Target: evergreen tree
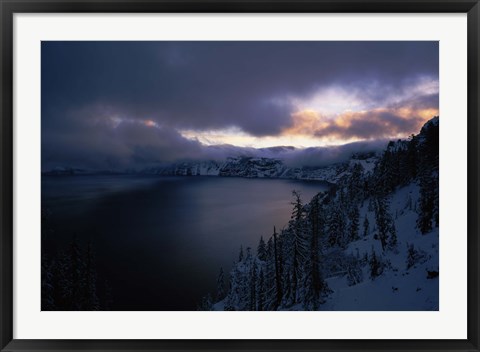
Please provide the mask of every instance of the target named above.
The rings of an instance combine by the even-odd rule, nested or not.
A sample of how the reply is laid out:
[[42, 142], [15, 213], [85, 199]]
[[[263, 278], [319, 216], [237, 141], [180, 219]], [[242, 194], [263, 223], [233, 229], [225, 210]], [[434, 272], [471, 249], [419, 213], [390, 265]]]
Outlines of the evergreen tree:
[[390, 235], [389, 237], [388, 248], [391, 250], [396, 250], [397, 248], [398, 241], [396, 231], [395, 224], [393, 221], [390, 223], [390, 227], [389, 231]]
[[409, 138], [409, 143], [408, 143], [406, 160], [407, 172], [408, 174], [407, 181], [413, 179], [417, 178], [418, 158], [418, 142], [416, 137], [412, 134]]
[[238, 262], [242, 262], [244, 258], [243, 246], [241, 246], [240, 249], [238, 258]]
[[231, 300], [234, 305], [233, 310], [249, 310], [250, 305], [249, 275], [249, 271], [245, 271], [245, 263], [242, 262], [241, 269], [240, 271], [239, 265], [234, 266], [230, 276], [231, 287], [229, 295], [231, 295]]
[[350, 242], [355, 241], [359, 239], [358, 231], [359, 225], [359, 212], [358, 207], [354, 205], [351, 212], [350, 213], [349, 236]]
[[422, 263], [428, 259], [428, 256], [426, 252], [420, 249], [416, 250], [413, 244], [408, 244], [407, 242], [407, 251], [406, 268], [407, 270], [419, 263]]
[[257, 248], [257, 256], [259, 260], [264, 261], [266, 260], [267, 256], [267, 249], [265, 243], [263, 239], [263, 236], [261, 236], [259, 242], [259, 244]]
[[41, 302], [42, 310], [54, 310], [56, 309], [54, 293], [55, 289], [53, 279], [54, 281], [53, 267], [53, 263], [48, 260], [45, 254], [42, 254], [41, 275]]
[[225, 301], [224, 307], [224, 311], [235, 311], [234, 303], [234, 299], [230, 293], [232, 291], [229, 291], [229, 293], [226, 298]]
[[264, 306], [264, 310], [274, 310], [276, 306], [277, 302], [276, 291], [276, 274], [275, 257], [273, 239], [272, 235], [267, 242], [267, 258], [265, 266], [264, 282], [265, 284]]
[[249, 301], [250, 305], [249, 311], [256, 311], [257, 309], [257, 295], [256, 297], [257, 291], [257, 266], [255, 261], [254, 261], [252, 267], [251, 265], [250, 274], [250, 281], [249, 279], [250, 286], [250, 297]]
[[246, 248], [245, 261], [249, 264], [251, 264], [252, 260], [253, 260], [252, 249], [249, 247]]
[[257, 310], [260, 311], [266, 310], [265, 309], [266, 296], [267, 292], [266, 293], [265, 277], [264, 272], [261, 268], [260, 270], [258, 286], [258, 290], [257, 299], [258, 303]]
[[216, 300], [217, 302], [223, 300], [225, 297], [226, 293], [225, 284], [225, 280], [223, 268], [220, 268], [220, 271], [217, 280], [217, 287]]
[[274, 254], [275, 270], [275, 274], [276, 300], [274, 308], [275, 310], [280, 306], [282, 299], [283, 294], [282, 287], [282, 281], [281, 272], [282, 274], [280, 259], [279, 247], [276, 230], [274, 226], [273, 239]]
[[421, 131], [423, 142], [419, 148], [419, 153], [420, 157], [419, 164], [419, 178], [420, 194], [418, 214], [417, 226], [423, 235], [432, 230], [434, 226], [438, 226], [439, 219], [438, 212], [438, 174], [439, 142], [439, 129], [437, 124], [431, 122], [424, 125]]
[[364, 252], [364, 255], [362, 259], [362, 265], [367, 265], [365, 264], [369, 263], [368, 253], [366, 252]]
[[431, 175], [430, 176], [426, 170], [420, 176], [419, 185], [420, 183], [420, 190], [419, 211], [418, 215], [417, 226], [422, 234], [426, 234], [432, 230], [435, 218], [434, 216], [435, 210], [435, 197], [433, 181]]
[[307, 307], [311, 306], [315, 311], [318, 307], [318, 303], [320, 298], [321, 292], [324, 288], [325, 284], [320, 271], [320, 262], [319, 258], [320, 248], [319, 241], [322, 231], [322, 214], [320, 201], [320, 197], [323, 194], [318, 194], [311, 200], [310, 217], [311, 230], [310, 233], [310, 248], [309, 246], [310, 256], [306, 266], [306, 271], [304, 305]]
[[352, 256], [348, 256], [346, 261], [347, 271], [347, 281], [349, 286], [352, 286], [362, 282], [363, 280], [363, 273], [360, 260]]
[[370, 231], [369, 226], [369, 221], [367, 216], [366, 214], [364, 219], [363, 226], [363, 237], [367, 237]]
[[102, 309], [107, 311], [112, 309], [113, 304], [112, 289], [108, 282], [108, 281], [105, 280], [104, 285], [104, 301]]
[[272, 258], [274, 254], [273, 243], [273, 236], [272, 236], [268, 239], [266, 249], [267, 258]]
[[393, 220], [389, 212], [389, 205], [387, 199], [379, 196], [376, 200], [375, 214], [376, 222], [378, 233], [378, 237], [381, 242], [382, 250], [387, 250], [390, 241], [394, 245], [396, 245], [396, 233]]
[[90, 242], [87, 245], [87, 249], [85, 263], [86, 261], [85, 272], [85, 282], [83, 283], [84, 287], [84, 305], [83, 310], [99, 310], [100, 306], [99, 301], [97, 294], [97, 286], [96, 288], [97, 276], [95, 266], [95, 261], [92, 246]]
[[298, 292], [302, 274], [301, 267], [302, 263], [305, 259], [306, 253], [304, 218], [304, 210], [299, 191], [293, 191], [294, 200], [292, 203], [293, 207], [292, 216], [293, 233], [289, 232], [292, 237], [292, 264], [291, 273], [292, 295], [293, 303], [296, 303], [298, 298]]
[[74, 236], [64, 257], [63, 264], [64, 277], [62, 281], [62, 289], [66, 305], [66, 310], [72, 310], [76, 311], [82, 309], [82, 296], [84, 280], [83, 281], [84, 264], [80, 247], [77, 243], [76, 236]]
[[294, 300], [292, 284], [292, 279], [290, 273], [291, 272], [285, 271], [284, 277], [283, 278], [282, 283], [284, 287], [281, 289], [283, 290], [282, 305], [288, 307], [294, 304]]
[[60, 310], [64, 311], [93, 310], [108, 310], [111, 306], [111, 289], [104, 289], [101, 303], [97, 287], [98, 280], [96, 268], [96, 261], [93, 249], [93, 245], [89, 242], [87, 245], [86, 250], [82, 250], [77, 241], [76, 236], [74, 236], [64, 251], [51, 256], [51, 260], [42, 252], [42, 296], [41, 298], [42, 310]]
[[434, 204], [433, 217], [435, 225], [437, 228], [439, 225], [439, 186], [438, 175], [435, 179], [434, 177], [433, 185], [434, 183]]
[[406, 266], [407, 270], [414, 266], [416, 262], [417, 253], [415, 249], [413, 244], [408, 244], [407, 242], [407, 255]]
[[209, 311], [213, 310], [213, 302], [210, 294], [207, 294], [207, 295], [203, 297], [201, 302], [197, 310], [204, 311]]
[[337, 246], [342, 248], [346, 245], [345, 236], [345, 220], [342, 209], [338, 206], [334, 206], [329, 213], [329, 217], [327, 220], [327, 224], [328, 242], [330, 246]]
[[348, 195], [349, 203], [352, 204], [358, 203], [361, 199], [364, 193], [364, 181], [362, 178], [363, 172], [364, 170], [362, 165], [356, 162], [351, 168], [351, 172], [348, 178], [347, 183], [347, 191]]
[[372, 245], [372, 253], [370, 257], [369, 265], [370, 269], [370, 278], [373, 280], [381, 274], [382, 268], [381, 262], [378, 259], [374, 249]]

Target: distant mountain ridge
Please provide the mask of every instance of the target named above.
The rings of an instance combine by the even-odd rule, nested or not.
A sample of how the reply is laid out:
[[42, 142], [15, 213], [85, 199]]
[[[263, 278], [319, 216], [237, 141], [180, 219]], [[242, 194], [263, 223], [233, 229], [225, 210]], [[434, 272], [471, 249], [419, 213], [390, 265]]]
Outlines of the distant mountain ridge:
[[369, 153], [354, 153], [349, 161], [333, 163], [325, 166], [312, 166], [294, 167], [288, 166], [280, 159], [274, 158], [243, 156], [235, 157], [229, 157], [224, 161], [207, 160], [203, 161], [187, 161], [179, 162], [146, 168], [139, 171], [129, 170], [122, 172], [107, 170], [99, 171], [68, 167], [57, 167], [42, 174], [47, 175], [63, 176], [74, 175], [111, 174], [137, 174], [167, 176], [207, 176], [230, 177], [259, 178], [272, 178], [325, 181], [335, 184], [348, 168], [352, 164], [361, 163], [363, 167], [366, 171], [370, 171], [373, 167], [378, 157], [374, 152]]
[[168, 165], [144, 169], [139, 173], [144, 174], [167, 176], [208, 176], [231, 177], [258, 178], [273, 178], [326, 181], [327, 182], [336, 183], [351, 163], [361, 163], [364, 169], [368, 171], [372, 169], [378, 157], [375, 153], [358, 153], [352, 155], [351, 159], [346, 162], [339, 162], [324, 166], [314, 167], [291, 167], [286, 165], [282, 160], [274, 158], [256, 157], [245, 156], [237, 157], [229, 157], [224, 162], [212, 161], [197, 161], [173, 163]]

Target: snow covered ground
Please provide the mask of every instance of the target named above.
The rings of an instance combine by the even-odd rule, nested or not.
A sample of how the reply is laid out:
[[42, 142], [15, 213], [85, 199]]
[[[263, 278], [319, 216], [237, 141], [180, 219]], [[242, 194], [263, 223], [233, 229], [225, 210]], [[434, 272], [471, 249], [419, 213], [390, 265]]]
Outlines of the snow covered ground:
[[[319, 309], [324, 310], [439, 310], [439, 277], [428, 278], [428, 271], [439, 272], [439, 235], [438, 226], [429, 233], [422, 235], [415, 225], [418, 215], [415, 211], [419, 197], [419, 188], [417, 184], [413, 183], [405, 187], [398, 189], [390, 198], [390, 212], [395, 215], [395, 221], [398, 239], [398, 251], [386, 251], [381, 260], [391, 263], [381, 275], [373, 280], [369, 279], [368, 266], [363, 269], [364, 282], [349, 287], [345, 274], [325, 279], [333, 292]], [[373, 225], [368, 236], [357, 241], [350, 243], [345, 252], [361, 258], [371, 254], [373, 247], [377, 256], [381, 256], [382, 251], [380, 241], [374, 239], [375, 228]], [[408, 245], [412, 245], [419, 254], [417, 263], [407, 269]], [[370, 224], [375, 224], [374, 211], [368, 211], [368, 202], [366, 201], [360, 211], [360, 219], [368, 218]]]

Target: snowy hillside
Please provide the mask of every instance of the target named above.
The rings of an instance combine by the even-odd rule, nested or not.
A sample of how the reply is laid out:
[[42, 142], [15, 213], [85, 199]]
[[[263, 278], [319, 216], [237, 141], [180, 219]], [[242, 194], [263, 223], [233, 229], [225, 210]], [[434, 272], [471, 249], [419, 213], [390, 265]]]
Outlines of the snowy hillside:
[[[415, 209], [419, 200], [419, 188], [415, 182], [399, 189], [390, 196], [390, 211], [394, 216], [398, 239], [397, 249], [386, 253], [382, 255], [378, 254], [386, 265], [383, 274], [373, 280], [366, 280], [350, 287], [347, 274], [332, 275], [325, 280], [333, 292], [322, 306], [320, 310], [438, 310], [439, 306], [438, 298], [439, 282], [437, 277], [428, 279], [428, 272], [438, 272], [439, 259], [438, 227], [423, 236], [417, 228], [416, 222], [418, 215]], [[346, 254], [354, 256], [358, 259], [365, 260], [372, 253], [372, 249], [377, 253], [382, 253], [381, 243], [374, 238], [377, 229], [374, 225], [362, 239], [350, 243], [345, 251]], [[360, 219], [368, 219], [369, 224], [375, 224], [375, 211], [368, 211], [367, 201], [360, 211]], [[363, 266], [361, 275], [365, 278], [370, 277], [369, 266]]]
[[380, 156], [375, 158], [353, 158], [348, 163], [335, 167], [334, 182], [328, 192], [320, 192], [305, 204], [298, 192], [293, 192], [291, 218], [289, 224], [278, 232], [272, 223], [273, 233], [260, 238], [256, 251], [249, 248], [240, 250], [238, 258], [229, 273], [228, 284], [222, 269], [218, 281], [217, 292], [205, 296], [198, 309], [205, 310], [439, 310], [439, 277], [438, 132], [439, 126], [437, 117], [425, 124], [417, 136], [390, 143]]

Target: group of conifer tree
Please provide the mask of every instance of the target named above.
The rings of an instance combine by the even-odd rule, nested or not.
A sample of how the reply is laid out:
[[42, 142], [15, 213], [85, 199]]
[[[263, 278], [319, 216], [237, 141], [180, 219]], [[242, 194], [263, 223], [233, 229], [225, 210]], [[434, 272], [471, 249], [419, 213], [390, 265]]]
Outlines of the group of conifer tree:
[[[374, 280], [390, 267], [388, 261], [383, 259], [383, 253], [397, 250], [398, 240], [394, 214], [390, 212], [389, 196], [398, 188], [414, 182], [419, 185], [420, 193], [418, 202], [410, 205], [412, 211], [418, 212], [417, 227], [422, 234], [426, 234], [439, 224], [438, 199], [438, 123], [427, 122], [418, 135], [412, 135], [408, 139], [391, 142], [379, 157], [372, 172], [366, 174], [360, 162], [339, 166], [337, 173], [341, 175], [339, 181], [327, 191], [318, 193], [310, 202], [304, 204], [299, 193], [293, 190], [292, 214], [287, 226], [279, 231], [273, 226], [273, 232], [266, 242], [262, 236], [255, 252], [250, 248], [242, 249], [227, 279], [222, 268], [217, 281], [217, 292], [213, 295], [206, 295], [199, 306], [199, 310], [211, 310], [216, 302], [223, 301], [224, 310], [272, 310], [287, 309], [318, 310], [331, 291], [325, 281], [327, 277], [345, 275], [350, 286], [364, 281], [364, 272], [368, 272], [369, 279]], [[380, 243], [381, 253], [377, 253], [373, 247], [370, 253], [363, 256], [344, 253], [348, 244], [371, 235]], [[374, 213], [374, 224], [367, 217], [360, 219], [359, 210], [364, 204], [368, 204], [368, 211]]]
[[[103, 282], [103, 287], [99, 288], [99, 281], [96, 268], [96, 262], [93, 245], [90, 242], [86, 244], [86, 248], [82, 248], [74, 235], [71, 241], [64, 250], [57, 254], [48, 256], [45, 250], [45, 246], [42, 245], [41, 286], [41, 305], [43, 311], [56, 310], [74, 311], [93, 310], [110, 310], [112, 303], [111, 289], [107, 282]], [[53, 231], [48, 225], [48, 221], [47, 216], [42, 215], [42, 228], [47, 232]], [[101, 296], [98, 291], [102, 291]]]

